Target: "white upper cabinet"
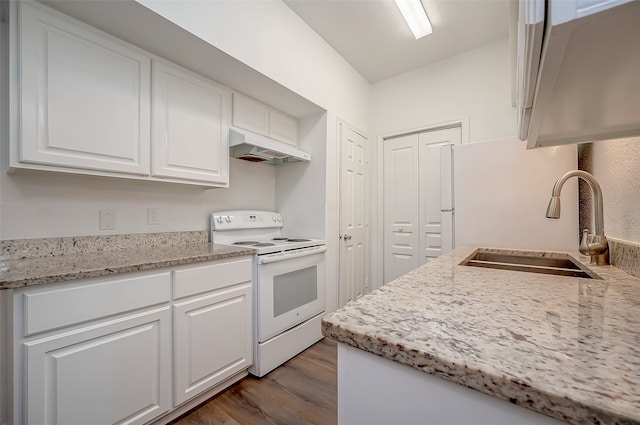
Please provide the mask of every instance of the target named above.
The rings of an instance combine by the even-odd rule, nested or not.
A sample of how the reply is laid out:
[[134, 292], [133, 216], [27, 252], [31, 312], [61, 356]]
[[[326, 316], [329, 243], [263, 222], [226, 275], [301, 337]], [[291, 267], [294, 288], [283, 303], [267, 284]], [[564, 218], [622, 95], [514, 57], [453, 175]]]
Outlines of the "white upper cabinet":
[[20, 148], [13, 151], [12, 164], [18, 162], [130, 173], [142, 175], [149, 175], [150, 114], [149, 109], [150, 87], [150, 58], [139, 51], [128, 47], [114, 38], [95, 31], [25, 2], [20, 2], [19, 20], [20, 94]]
[[11, 118], [10, 167], [193, 184], [216, 187], [229, 187], [229, 154], [228, 137], [231, 103], [230, 90], [207, 79], [36, 2], [10, 2], [11, 36]]
[[245, 96], [235, 93], [233, 95], [233, 103], [232, 124], [237, 127], [289, 144], [293, 146], [297, 146], [297, 120], [293, 117], [276, 110]]
[[293, 118], [280, 112], [274, 110], [270, 110], [269, 117], [269, 131], [268, 136], [272, 138], [292, 145], [297, 147], [297, 121]]
[[269, 127], [269, 108], [265, 105], [247, 97], [234, 93], [233, 96], [233, 108], [232, 121], [233, 125], [262, 135], [268, 135]]
[[152, 176], [169, 177], [213, 183], [228, 187], [228, 139], [230, 92], [209, 80], [166, 61], [153, 60], [153, 90], [152, 115], [153, 119], [152, 142], [153, 149], [152, 162]]
[[[523, 19], [521, 13], [518, 70], [519, 82], [520, 138], [528, 140], [528, 148], [576, 143], [631, 136], [640, 134], [640, 86], [637, 79], [640, 71], [640, 2], [627, 0], [552, 0], [546, 3], [548, 13], [533, 13], [530, 20]], [[526, 11], [537, 11], [546, 4], [543, 0], [520, 0], [520, 8]], [[545, 26], [541, 44], [539, 41], [541, 23]], [[529, 89], [536, 88], [533, 97], [527, 96]], [[546, 16], [546, 21], [536, 20], [535, 16]]]

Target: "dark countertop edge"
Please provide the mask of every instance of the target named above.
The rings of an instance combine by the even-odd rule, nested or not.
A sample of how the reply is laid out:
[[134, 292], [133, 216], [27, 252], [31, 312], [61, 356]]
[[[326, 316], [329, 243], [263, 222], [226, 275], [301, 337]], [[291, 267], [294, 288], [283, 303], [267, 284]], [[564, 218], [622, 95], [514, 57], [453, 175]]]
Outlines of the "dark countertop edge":
[[[117, 265], [106, 267], [89, 268], [72, 272], [35, 277], [31, 278], [15, 279], [7, 281], [0, 281], [0, 290], [11, 289], [44, 285], [51, 283], [66, 282], [88, 278], [108, 276], [137, 271], [146, 271], [166, 267], [178, 266], [218, 260], [255, 254], [255, 250], [250, 248], [238, 248], [227, 247], [220, 253], [210, 253], [191, 256], [187, 256], [176, 254], [175, 258], [135, 264]], [[50, 259], [56, 257], [46, 257]]]

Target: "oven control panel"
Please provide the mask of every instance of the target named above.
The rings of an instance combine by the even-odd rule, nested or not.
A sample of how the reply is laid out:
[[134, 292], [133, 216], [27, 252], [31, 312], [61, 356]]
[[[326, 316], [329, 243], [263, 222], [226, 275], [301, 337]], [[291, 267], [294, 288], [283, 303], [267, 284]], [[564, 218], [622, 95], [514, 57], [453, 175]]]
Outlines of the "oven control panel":
[[277, 228], [283, 226], [283, 220], [281, 215], [276, 212], [242, 210], [236, 211], [224, 211], [211, 214], [211, 228], [216, 231], [225, 230], [249, 229], [268, 228]]

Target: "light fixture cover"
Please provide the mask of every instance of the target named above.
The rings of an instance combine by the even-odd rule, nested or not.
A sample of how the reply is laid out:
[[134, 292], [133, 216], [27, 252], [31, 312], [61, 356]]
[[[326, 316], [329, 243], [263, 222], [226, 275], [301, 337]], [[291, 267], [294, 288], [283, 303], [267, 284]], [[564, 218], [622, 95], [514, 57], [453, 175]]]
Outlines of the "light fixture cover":
[[395, 2], [416, 39], [418, 39], [432, 33], [432, 27], [427, 15], [422, 5], [421, 0], [395, 0]]

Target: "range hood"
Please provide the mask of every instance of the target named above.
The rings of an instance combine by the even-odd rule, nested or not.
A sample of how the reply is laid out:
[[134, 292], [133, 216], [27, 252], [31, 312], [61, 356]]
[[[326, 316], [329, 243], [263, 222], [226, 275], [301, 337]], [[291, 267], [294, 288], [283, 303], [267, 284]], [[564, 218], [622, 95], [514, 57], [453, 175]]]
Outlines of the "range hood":
[[291, 163], [301, 161], [311, 161], [311, 155], [289, 145], [252, 132], [235, 128], [230, 128], [229, 135], [230, 152], [233, 157], [249, 161], [277, 165]]

